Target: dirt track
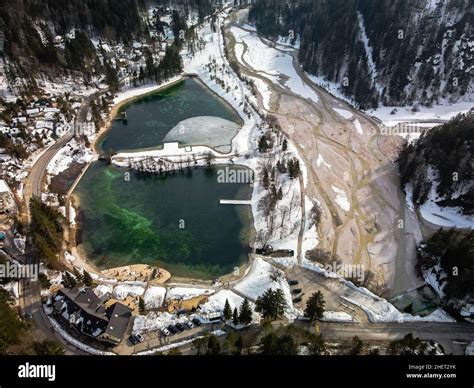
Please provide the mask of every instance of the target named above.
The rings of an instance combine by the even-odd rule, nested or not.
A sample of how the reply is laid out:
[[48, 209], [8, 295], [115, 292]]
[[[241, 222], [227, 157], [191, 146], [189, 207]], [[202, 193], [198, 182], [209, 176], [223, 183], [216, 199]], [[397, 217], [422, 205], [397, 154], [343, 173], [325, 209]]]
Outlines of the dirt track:
[[[393, 161], [401, 141], [400, 137], [380, 135], [378, 124], [368, 116], [329, 94], [312, 82], [298, 64], [296, 51], [292, 52], [294, 68], [302, 80], [318, 94], [319, 101], [315, 102], [297, 95], [285, 87], [270, 80], [265, 73], [254, 70], [243, 58], [248, 48], [245, 44], [242, 58], [237, 58], [233, 49], [236, 40], [226, 27], [226, 38], [230, 53], [239, 64], [242, 74], [263, 80], [271, 90], [271, 102], [269, 111], [264, 109], [261, 95], [257, 97], [261, 109], [278, 117], [280, 125], [300, 154], [308, 168], [308, 183], [304, 193], [310, 198], [318, 200], [323, 210], [322, 221], [318, 232], [320, 241], [318, 246], [346, 264], [361, 264], [374, 274], [369, 287], [381, 295], [392, 295], [420, 283], [413, 272], [414, 238], [408, 229], [412, 223], [405, 222], [404, 228], [398, 228], [398, 220], [404, 218], [405, 203], [404, 196], [398, 185], [398, 173]], [[333, 186], [343, 191], [350, 204], [350, 209], [346, 211], [335, 201], [336, 195]], [[241, 26], [246, 22], [245, 12], [240, 12], [230, 25]], [[352, 117], [345, 119], [332, 108], [343, 109], [352, 113]], [[356, 119], [360, 122], [363, 133], [358, 133], [354, 123]]]

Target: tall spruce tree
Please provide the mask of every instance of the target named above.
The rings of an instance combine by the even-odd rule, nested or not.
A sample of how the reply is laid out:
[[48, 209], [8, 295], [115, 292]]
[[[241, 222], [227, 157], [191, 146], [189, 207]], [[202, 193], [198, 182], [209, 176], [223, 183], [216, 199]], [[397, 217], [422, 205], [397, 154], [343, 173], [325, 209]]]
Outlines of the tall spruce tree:
[[228, 300], [227, 298], [226, 300], [223, 312], [224, 318], [227, 321], [231, 319], [232, 319], [232, 310]]
[[252, 321], [252, 310], [250, 306], [250, 304], [247, 298], [245, 298], [240, 307], [239, 316], [239, 322], [244, 325], [248, 325], [253, 322]]

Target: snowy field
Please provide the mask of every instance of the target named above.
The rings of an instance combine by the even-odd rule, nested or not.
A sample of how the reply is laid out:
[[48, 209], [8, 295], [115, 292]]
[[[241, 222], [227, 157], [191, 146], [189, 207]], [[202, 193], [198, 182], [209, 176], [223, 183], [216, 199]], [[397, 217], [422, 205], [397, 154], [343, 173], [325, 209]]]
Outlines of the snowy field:
[[84, 142], [78, 142], [76, 138], [74, 138], [55, 155], [49, 164], [47, 170], [49, 174], [53, 175], [57, 175], [65, 170], [70, 167], [72, 163], [83, 164], [89, 163], [94, 157], [91, 149], [85, 147]]
[[[464, 215], [461, 208], [455, 207], [441, 207], [434, 201], [439, 201], [442, 199], [437, 197], [436, 189], [437, 185], [437, 176], [433, 172], [431, 168], [429, 172], [430, 179], [433, 183], [426, 202], [418, 208], [423, 219], [435, 225], [443, 227], [474, 229], [474, 215]], [[411, 184], [407, 184], [405, 187], [407, 207], [412, 211], [416, 208], [412, 200], [412, 189]]]
[[474, 102], [471, 102], [460, 102], [452, 104], [446, 103], [441, 105], [435, 105], [431, 108], [422, 106], [418, 107], [418, 111], [413, 112], [411, 107], [380, 107], [375, 110], [369, 110], [367, 113], [380, 119], [385, 126], [390, 127], [403, 122], [422, 121], [430, 122], [430, 120], [443, 120], [447, 121], [458, 114], [467, 112], [474, 107]]
[[294, 93], [315, 102], [320, 101], [317, 93], [306, 84], [297, 73], [293, 65], [293, 57], [286, 52], [283, 52], [266, 44], [253, 32], [246, 31], [237, 27], [231, 27], [230, 31], [234, 36], [237, 43], [244, 44], [247, 48], [243, 56], [238, 56], [238, 59], [244, 67], [248, 66], [276, 84], [285, 87]]
[[353, 116], [353, 114], [349, 111], [345, 109], [337, 108], [332, 108], [338, 115], [345, 119], [351, 119]]
[[255, 257], [247, 275], [239, 283], [234, 286], [235, 290], [246, 296], [250, 300], [254, 301], [266, 291], [270, 288], [274, 290], [279, 289], [283, 291], [287, 304], [287, 308], [285, 314], [289, 319], [295, 318], [302, 313], [293, 307], [293, 305], [290, 287], [283, 272], [259, 257]]
[[197, 296], [206, 295], [210, 295], [216, 292], [212, 289], [201, 288], [181, 287], [173, 287], [175, 288], [170, 288], [167, 292], [166, 296], [166, 300], [187, 300]]

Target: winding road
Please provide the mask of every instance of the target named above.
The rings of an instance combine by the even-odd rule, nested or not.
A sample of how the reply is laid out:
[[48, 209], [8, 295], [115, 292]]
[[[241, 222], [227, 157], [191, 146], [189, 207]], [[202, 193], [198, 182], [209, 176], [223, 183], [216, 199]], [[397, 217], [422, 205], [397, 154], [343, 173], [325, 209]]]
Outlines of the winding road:
[[[49, 339], [59, 341], [64, 347], [67, 354], [71, 354], [82, 355], [87, 353], [77, 348], [64, 340], [62, 336], [54, 330], [49, 320], [42, 307], [41, 292], [39, 282], [27, 279], [23, 279], [20, 284], [20, 306], [24, 317], [33, 319], [38, 330]], [[30, 200], [34, 197], [40, 197], [43, 192], [43, 185], [46, 171], [49, 164], [54, 157], [75, 135], [74, 130], [59, 139], [42, 154], [36, 161], [32, 167], [24, 188], [24, 196], [28, 225], [31, 221], [31, 217], [29, 207]], [[80, 107], [75, 120], [75, 128], [80, 128], [86, 121], [90, 103], [100, 95], [108, 90], [104, 90], [93, 94], [84, 99]], [[34, 265], [39, 265], [33, 250], [31, 235], [28, 235], [25, 252], [25, 264]]]
[[[458, 343], [467, 343], [474, 340], [474, 327], [468, 324], [454, 323], [401, 323], [377, 324], [366, 322], [356, 324], [332, 323], [320, 323], [322, 333], [326, 339], [351, 339], [356, 334], [363, 340], [386, 340], [399, 339], [410, 332], [424, 339], [434, 339], [442, 345], [447, 353], [462, 354], [462, 348]], [[66, 354], [85, 354], [85, 352], [66, 342], [53, 328], [42, 307], [39, 283], [22, 280], [20, 302], [24, 316], [32, 318], [36, 324], [36, 329], [51, 339], [60, 341], [66, 349]], [[27, 205], [32, 197], [41, 197], [45, 174], [48, 165], [57, 153], [74, 137], [72, 133], [64, 136], [44, 152], [33, 165], [24, 188], [24, 198]], [[330, 213], [330, 222], [334, 231], [334, 241], [332, 251], [337, 253], [337, 243], [342, 229], [347, 225], [347, 221], [340, 221], [338, 210], [324, 188], [321, 180], [311, 167], [312, 159], [305, 156], [305, 151], [298, 143], [294, 142], [307, 165], [310, 177]], [[358, 182], [358, 171], [354, 163], [360, 165], [370, 178], [370, 166], [349, 146], [332, 138], [318, 127], [317, 132], [320, 141], [337, 149], [347, 158], [351, 160], [351, 178], [355, 181], [357, 189], [368, 182]], [[329, 95], [311, 81], [298, 65], [296, 57], [294, 55], [294, 66], [303, 81], [320, 95], [321, 106], [317, 109], [311, 103], [309, 109], [321, 119], [325, 117], [337, 125], [343, 122], [331, 108], [335, 98]], [[102, 91], [94, 94], [84, 100], [76, 117], [76, 128], [85, 123], [90, 102], [106, 91]], [[344, 107], [366, 122], [375, 133], [379, 133], [378, 125], [374, 120], [358, 111], [348, 107], [344, 103]], [[361, 234], [365, 227], [361, 222], [365, 218], [357, 212], [351, 210], [350, 216]], [[30, 237], [27, 241], [25, 264], [36, 264]], [[371, 142], [371, 151], [376, 158], [383, 158], [386, 162], [390, 162], [376, 142]], [[377, 189], [373, 189], [380, 206], [392, 206]], [[273, 86], [280, 94], [290, 96], [302, 101], [302, 98], [278, 86]], [[361, 257], [364, 250], [368, 251], [367, 241], [357, 247], [357, 257]], [[298, 257], [301, 256], [302, 235], [300, 235], [298, 246]], [[219, 48], [221, 49], [220, 21], [218, 18], [219, 40]], [[26, 211], [27, 221], [31, 222], [28, 205]], [[296, 322], [296, 324], [311, 327], [307, 322]], [[252, 73], [253, 77], [260, 77], [259, 73]], [[352, 194], [352, 200], [357, 198]], [[242, 70], [249, 72], [249, 68]], [[353, 156], [357, 162], [352, 161]], [[291, 134], [286, 134], [291, 138]]]

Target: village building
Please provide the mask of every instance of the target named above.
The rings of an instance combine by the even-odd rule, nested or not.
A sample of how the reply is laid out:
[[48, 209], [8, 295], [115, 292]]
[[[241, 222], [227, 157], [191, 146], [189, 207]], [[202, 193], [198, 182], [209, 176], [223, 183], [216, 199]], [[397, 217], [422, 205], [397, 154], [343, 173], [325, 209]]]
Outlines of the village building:
[[65, 288], [58, 291], [53, 302], [53, 309], [54, 313], [63, 317], [70, 325], [75, 330], [99, 341], [117, 345], [121, 342], [128, 328], [132, 314], [132, 310], [120, 302], [108, 303], [110, 299], [110, 294], [105, 294], [101, 299], [96, 295], [91, 288], [85, 287], [83, 288], [75, 287], [71, 289]]

